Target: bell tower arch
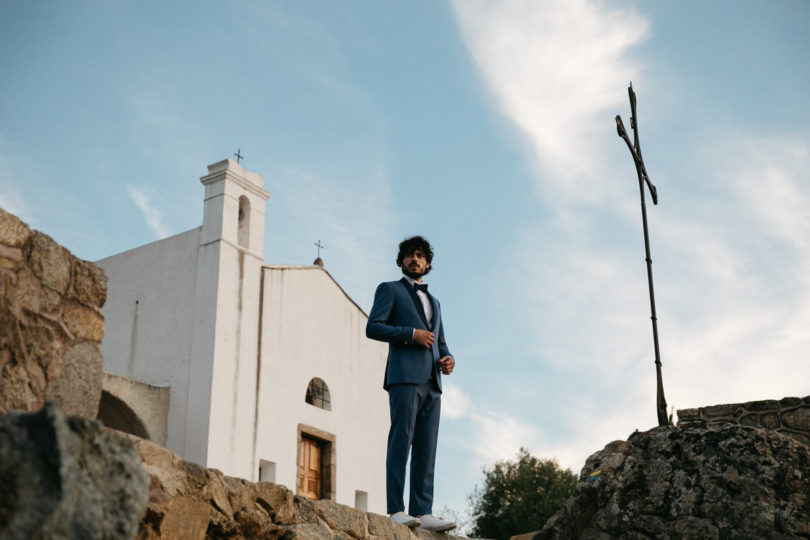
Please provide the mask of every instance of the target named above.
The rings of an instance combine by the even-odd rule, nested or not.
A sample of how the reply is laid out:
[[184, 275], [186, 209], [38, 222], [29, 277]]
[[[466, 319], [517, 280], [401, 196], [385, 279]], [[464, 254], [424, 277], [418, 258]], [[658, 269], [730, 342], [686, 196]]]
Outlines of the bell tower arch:
[[263, 189], [264, 179], [258, 174], [246, 170], [231, 158], [208, 166], [209, 174], [199, 179], [205, 187], [204, 211], [201, 240], [201, 245], [219, 241], [247, 250], [263, 260], [263, 246], [265, 219], [265, 207], [269, 194]]

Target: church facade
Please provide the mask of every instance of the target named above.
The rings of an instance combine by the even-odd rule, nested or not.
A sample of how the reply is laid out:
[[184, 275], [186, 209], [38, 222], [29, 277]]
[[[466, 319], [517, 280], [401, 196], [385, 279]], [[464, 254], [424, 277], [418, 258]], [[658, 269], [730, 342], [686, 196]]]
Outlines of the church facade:
[[267, 192], [263, 189], [264, 179], [229, 159], [208, 166], [209, 173], [200, 179], [204, 187], [203, 226], [96, 262], [108, 275], [108, 299], [103, 309], [107, 330], [102, 343], [106, 384], [98, 416], [108, 425], [151, 439], [187, 459], [236, 477], [280, 483], [309, 498], [322, 498], [378, 513], [385, 512], [385, 450], [388, 426], [387, 397], [382, 387], [387, 345], [365, 338], [366, 315], [322, 266], [271, 265], [265, 262], [263, 252]]

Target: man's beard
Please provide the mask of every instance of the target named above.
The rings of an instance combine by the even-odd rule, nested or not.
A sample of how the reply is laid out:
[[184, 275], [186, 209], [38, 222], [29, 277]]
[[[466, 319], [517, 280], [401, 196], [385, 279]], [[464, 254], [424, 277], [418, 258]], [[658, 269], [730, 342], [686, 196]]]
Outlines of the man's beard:
[[422, 272], [412, 270], [407, 267], [403, 267], [402, 270], [403, 274], [410, 278], [414, 280], [417, 280], [423, 276], [427, 272], [425, 271], [420, 271]]

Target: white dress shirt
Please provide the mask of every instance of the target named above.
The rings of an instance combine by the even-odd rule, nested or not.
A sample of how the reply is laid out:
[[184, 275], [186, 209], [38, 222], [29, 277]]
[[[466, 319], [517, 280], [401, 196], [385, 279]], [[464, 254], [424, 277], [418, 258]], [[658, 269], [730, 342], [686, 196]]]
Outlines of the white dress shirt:
[[[424, 291], [418, 290], [416, 292], [422, 304], [429, 326], [432, 322], [432, 306], [428, 296]], [[404, 276], [411, 286], [418, 282], [406, 275]]]

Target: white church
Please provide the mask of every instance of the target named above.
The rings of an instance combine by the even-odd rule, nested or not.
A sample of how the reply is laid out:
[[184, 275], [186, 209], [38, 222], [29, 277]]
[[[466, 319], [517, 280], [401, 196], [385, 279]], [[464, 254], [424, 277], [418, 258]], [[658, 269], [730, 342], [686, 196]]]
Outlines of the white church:
[[190, 461], [253, 481], [272, 481], [311, 499], [327, 499], [368, 511], [385, 513], [385, 461], [388, 420], [387, 396], [382, 387], [387, 345], [365, 338], [367, 316], [321, 265], [268, 265], [263, 254], [266, 202], [269, 196], [261, 176], [228, 159], [209, 166], [201, 181], [205, 188], [202, 226], [96, 262], [108, 275], [108, 296], [103, 311], [107, 329], [102, 343], [105, 377], [99, 417], [106, 425], [145, 437]]

